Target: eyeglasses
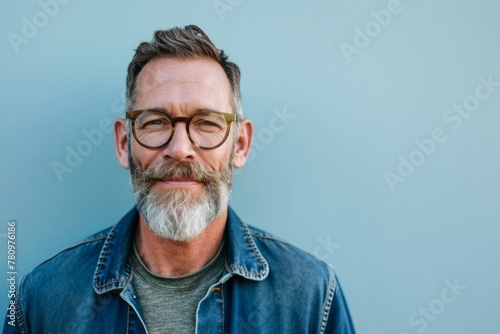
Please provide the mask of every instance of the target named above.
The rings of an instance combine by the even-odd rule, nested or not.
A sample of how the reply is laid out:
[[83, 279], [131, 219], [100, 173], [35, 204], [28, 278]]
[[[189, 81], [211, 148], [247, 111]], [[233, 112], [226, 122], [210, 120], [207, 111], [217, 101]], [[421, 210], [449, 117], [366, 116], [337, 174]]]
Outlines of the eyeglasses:
[[177, 122], [185, 122], [188, 136], [193, 145], [200, 148], [210, 150], [221, 146], [228, 137], [231, 123], [240, 121], [238, 115], [234, 114], [211, 111], [197, 113], [189, 117], [172, 117], [163, 111], [151, 109], [152, 110], [134, 110], [126, 112], [126, 118], [131, 120], [132, 124], [132, 132], [134, 137], [138, 143], [147, 148], [159, 148], [168, 144], [173, 137], [175, 130], [175, 126]]

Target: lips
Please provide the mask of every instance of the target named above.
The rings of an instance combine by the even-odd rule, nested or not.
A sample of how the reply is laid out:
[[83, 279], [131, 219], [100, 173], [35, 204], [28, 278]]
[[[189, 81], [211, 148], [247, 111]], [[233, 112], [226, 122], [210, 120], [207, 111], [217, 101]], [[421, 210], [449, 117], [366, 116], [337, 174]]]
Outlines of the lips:
[[191, 178], [167, 178], [169, 179], [161, 180], [161, 182], [168, 185], [177, 186], [192, 186], [200, 184], [201, 182], [195, 179]]

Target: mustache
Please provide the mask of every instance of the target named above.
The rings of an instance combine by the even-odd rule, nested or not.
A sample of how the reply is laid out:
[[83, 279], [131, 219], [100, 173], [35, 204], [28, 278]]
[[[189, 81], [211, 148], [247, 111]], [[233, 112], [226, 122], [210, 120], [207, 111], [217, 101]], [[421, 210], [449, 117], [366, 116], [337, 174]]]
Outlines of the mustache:
[[135, 165], [131, 166], [131, 172], [133, 176], [132, 182], [138, 185], [140, 184], [149, 188], [152, 185], [159, 180], [164, 180], [174, 178], [188, 178], [193, 179], [206, 185], [211, 186], [219, 182], [231, 184], [232, 178], [232, 169], [229, 173], [228, 169], [221, 171], [214, 171], [204, 168], [201, 164], [194, 162], [183, 162], [175, 161], [171, 162], [161, 161], [143, 170], [139, 171]]

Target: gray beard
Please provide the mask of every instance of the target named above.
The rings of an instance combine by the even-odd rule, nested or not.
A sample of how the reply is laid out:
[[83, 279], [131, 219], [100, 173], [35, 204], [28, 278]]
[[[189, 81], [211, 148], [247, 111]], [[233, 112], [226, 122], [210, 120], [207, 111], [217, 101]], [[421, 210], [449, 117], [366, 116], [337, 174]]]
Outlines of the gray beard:
[[[131, 173], [131, 183], [138, 210], [147, 224], [157, 236], [176, 241], [187, 241], [200, 235], [228, 205], [231, 191], [233, 171], [232, 164], [233, 156], [230, 157], [228, 166], [222, 171], [210, 171], [203, 168], [200, 164], [191, 162], [162, 162], [151, 166], [143, 171], [138, 170], [133, 160], [129, 154], [129, 162]], [[205, 186], [204, 192], [199, 194], [189, 190], [177, 189], [165, 191], [155, 183], [171, 177], [188, 177], [202, 182]]]

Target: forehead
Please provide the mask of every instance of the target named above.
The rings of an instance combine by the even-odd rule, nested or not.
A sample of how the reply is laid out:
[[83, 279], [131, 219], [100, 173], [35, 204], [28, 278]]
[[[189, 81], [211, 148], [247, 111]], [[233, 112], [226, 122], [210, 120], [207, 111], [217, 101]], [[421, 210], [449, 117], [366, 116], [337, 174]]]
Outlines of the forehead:
[[230, 97], [231, 93], [230, 84], [222, 67], [216, 61], [209, 59], [189, 59], [157, 58], [148, 62], [141, 71], [137, 78], [135, 90], [136, 96], [134, 108], [168, 107], [170, 109], [180, 106], [203, 104], [209, 104], [201, 107], [217, 109], [229, 107]]

